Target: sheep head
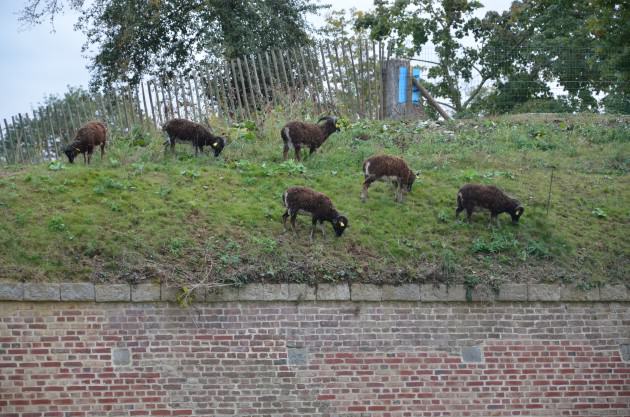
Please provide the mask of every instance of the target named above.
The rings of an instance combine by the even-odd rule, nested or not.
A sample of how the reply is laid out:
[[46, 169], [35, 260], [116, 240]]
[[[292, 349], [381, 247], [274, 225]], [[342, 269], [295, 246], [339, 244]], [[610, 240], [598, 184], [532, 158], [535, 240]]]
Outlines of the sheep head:
[[340, 126], [336, 117], [332, 116], [322, 116], [318, 121], [318, 123], [322, 121], [326, 121], [326, 124], [329, 124], [332, 128], [334, 125], [334, 132], [336, 132], [340, 131]]
[[69, 144], [64, 148], [64, 152], [68, 158], [70, 163], [72, 164], [76, 156], [81, 152], [77, 145], [75, 144]]
[[344, 216], [338, 215], [340, 216], [335, 217], [332, 222], [333, 228], [337, 237], [340, 237], [348, 226], [348, 219]]
[[216, 137], [210, 144], [214, 152], [214, 156], [217, 158], [225, 146], [226, 142], [226, 140], [222, 137]]
[[517, 225], [521, 216], [524, 212], [524, 208], [522, 205], [518, 204], [517, 203], [517, 207], [512, 211], [510, 213], [512, 219], [512, 223]]

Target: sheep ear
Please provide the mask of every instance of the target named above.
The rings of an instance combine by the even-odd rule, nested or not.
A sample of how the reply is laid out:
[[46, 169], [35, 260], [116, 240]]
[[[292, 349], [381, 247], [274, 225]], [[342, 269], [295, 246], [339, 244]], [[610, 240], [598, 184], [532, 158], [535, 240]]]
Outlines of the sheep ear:
[[218, 142], [214, 142], [212, 145], [213, 148], [216, 148], [218, 146]]
[[520, 216], [523, 214], [524, 210], [525, 209], [521, 206], [518, 206], [520, 207], [517, 207], [516, 211], [519, 217]]
[[341, 227], [345, 227], [345, 224], [341, 221], [340, 220], [339, 224]]

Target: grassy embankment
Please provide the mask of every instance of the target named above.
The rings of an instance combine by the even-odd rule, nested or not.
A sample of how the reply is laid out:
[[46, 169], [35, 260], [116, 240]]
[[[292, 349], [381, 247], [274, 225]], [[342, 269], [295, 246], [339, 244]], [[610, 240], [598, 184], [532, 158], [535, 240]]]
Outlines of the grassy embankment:
[[[265, 280], [302, 282], [323, 281], [404, 282], [432, 281], [500, 284], [507, 281], [576, 282], [585, 287], [611, 281], [624, 283], [630, 275], [630, 178], [630, 120], [610, 117], [584, 116], [523, 117], [460, 121], [441, 127], [411, 123], [359, 122], [332, 136], [316, 154], [302, 163], [282, 162], [279, 129], [286, 120], [271, 114], [261, 129], [229, 128], [230, 142], [220, 159], [207, 155], [195, 158], [191, 146], [178, 145], [176, 157], [163, 154], [161, 133], [137, 128], [129, 137], [114, 137], [102, 163], [96, 153], [92, 165], [57, 163], [35, 166], [14, 166], [0, 169], [0, 277], [31, 280], [139, 281], [153, 279], [184, 281], [221, 280], [236, 283]], [[281, 194], [290, 185], [307, 185], [328, 194], [341, 212], [350, 218], [350, 227], [342, 238], [335, 238], [330, 225], [325, 239], [318, 233], [313, 244], [308, 241], [310, 219], [299, 217], [299, 236], [283, 232]], [[489, 228], [487, 213], [475, 213], [472, 225], [454, 220], [456, 190], [466, 182], [493, 183], [520, 199], [526, 209], [519, 226], [512, 226], [507, 215], [500, 215], [501, 228]], [[366, 157], [380, 153], [401, 155], [421, 174], [404, 204], [395, 204], [392, 186], [376, 182], [365, 205], [358, 200], [362, 181], [361, 164]], [[548, 216], [546, 212], [551, 166], [556, 167]]]

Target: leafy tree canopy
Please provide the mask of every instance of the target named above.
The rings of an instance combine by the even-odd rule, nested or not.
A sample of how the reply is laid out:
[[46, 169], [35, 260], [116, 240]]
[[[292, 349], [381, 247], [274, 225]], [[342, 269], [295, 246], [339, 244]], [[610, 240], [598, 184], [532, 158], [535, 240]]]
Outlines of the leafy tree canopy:
[[322, 7], [314, 4], [312, 0], [93, 0], [28, 0], [20, 16], [21, 21], [30, 25], [42, 23], [47, 18], [53, 21], [56, 16], [67, 10], [75, 10], [81, 14], [76, 27], [88, 37], [83, 49], [91, 56], [92, 83], [96, 87], [117, 82], [136, 84], [144, 74], [163, 75], [181, 71], [186, 72], [201, 65], [216, 62], [218, 57], [233, 58], [262, 49], [272, 48], [286, 48], [307, 44], [310, 40], [306, 15], [315, 12]]

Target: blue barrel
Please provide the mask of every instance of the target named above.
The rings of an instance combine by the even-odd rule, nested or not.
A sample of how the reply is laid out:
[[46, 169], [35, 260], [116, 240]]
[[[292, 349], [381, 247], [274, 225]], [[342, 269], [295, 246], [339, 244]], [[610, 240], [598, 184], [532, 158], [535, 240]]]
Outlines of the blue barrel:
[[399, 70], [399, 98], [398, 100], [399, 104], [406, 103], [407, 101], [407, 95], [406, 97], [407, 89], [407, 76], [408, 72], [407, 67], [400, 67]]

